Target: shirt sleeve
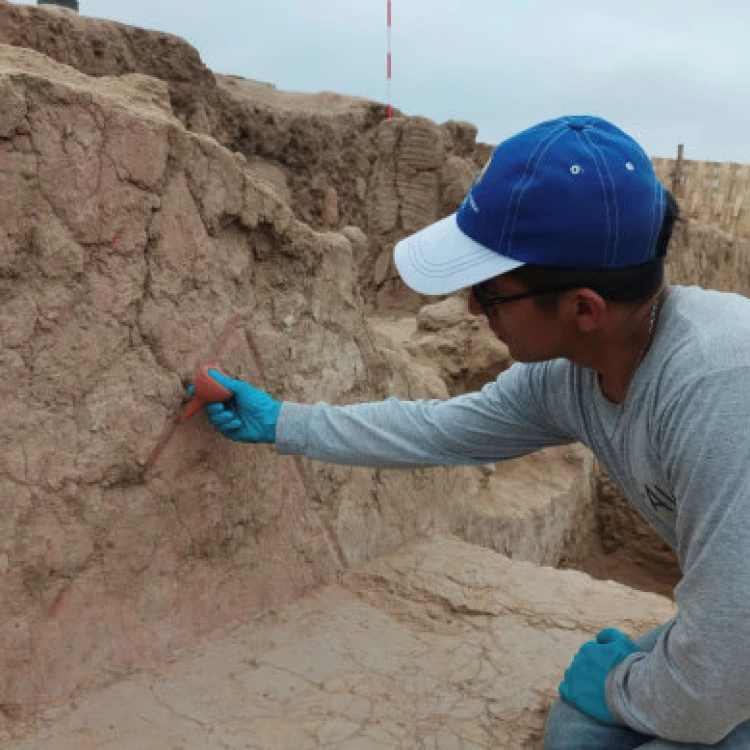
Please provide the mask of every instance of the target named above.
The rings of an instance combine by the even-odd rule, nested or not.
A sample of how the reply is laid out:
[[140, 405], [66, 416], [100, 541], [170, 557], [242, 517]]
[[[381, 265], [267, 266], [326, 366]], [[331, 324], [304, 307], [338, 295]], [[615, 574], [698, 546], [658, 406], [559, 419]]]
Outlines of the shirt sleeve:
[[466, 465], [492, 462], [517, 457], [549, 446], [572, 442], [573, 438], [554, 420], [547, 406], [554, 386], [548, 363], [533, 365], [516, 364], [478, 392], [446, 400], [403, 401], [393, 398], [378, 402], [336, 407], [325, 403], [308, 406], [284, 402], [277, 425], [277, 450], [281, 453], [301, 454], [314, 459], [345, 464], [391, 468], [410, 468], [437, 465]]
[[688, 385], [680, 396], [664, 408], [655, 438], [676, 500], [678, 553], [684, 577], [675, 590], [678, 616], [665, 628], [652, 652], [634, 654], [609, 673], [606, 696], [611, 709], [622, 722], [642, 733], [678, 742], [699, 742], [710, 746], [720, 741], [738, 724], [750, 718], [750, 437], [750, 368], [738, 367], [709, 374]]

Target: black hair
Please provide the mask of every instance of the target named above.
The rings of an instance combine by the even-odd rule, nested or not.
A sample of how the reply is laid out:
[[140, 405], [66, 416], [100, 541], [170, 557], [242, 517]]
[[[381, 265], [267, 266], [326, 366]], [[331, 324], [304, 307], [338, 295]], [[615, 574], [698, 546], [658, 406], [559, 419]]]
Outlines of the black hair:
[[[641, 302], [650, 298], [661, 286], [664, 280], [664, 260], [675, 224], [679, 217], [679, 206], [671, 192], [667, 190], [665, 213], [657, 240], [655, 257], [647, 262], [630, 267], [598, 270], [574, 269], [526, 264], [511, 272], [507, 275], [522, 283], [530, 290], [548, 287], [589, 288], [605, 299], [613, 302], [632, 303]], [[554, 309], [563, 290], [535, 297], [540, 307], [547, 310]]]

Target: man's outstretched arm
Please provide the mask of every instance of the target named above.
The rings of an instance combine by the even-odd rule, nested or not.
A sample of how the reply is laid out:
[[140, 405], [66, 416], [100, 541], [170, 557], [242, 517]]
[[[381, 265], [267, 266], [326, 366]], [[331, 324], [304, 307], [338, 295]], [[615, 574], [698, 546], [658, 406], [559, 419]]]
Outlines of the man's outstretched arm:
[[546, 406], [555, 376], [549, 372], [548, 362], [537, 365], [516, 365], [478, 392], [446, 400], [403, 401], [393, 398], [378, 402], [340, 406], [321, 403], [311, 406], [273, 400], [268, 394], [240, 381], [224, 377], [220, 382], [235, 395], [230, 402], [206, 406], [207, 415], [217, 429], [230, 439], [248, 442], [275, 442], [279, 453], [301, 454], [314, 459], [344, 464], [398, 468], [485, 463], [518, 457], [542, 448], [570, 442], [574, 439], [559, 426]]

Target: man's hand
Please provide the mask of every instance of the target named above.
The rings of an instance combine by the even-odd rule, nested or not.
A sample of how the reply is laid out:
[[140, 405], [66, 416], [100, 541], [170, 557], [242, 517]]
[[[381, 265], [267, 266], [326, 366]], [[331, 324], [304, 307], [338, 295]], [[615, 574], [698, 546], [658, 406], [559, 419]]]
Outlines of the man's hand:
[[281, 405], [265, 392], [254, 387], [248, 383], [230, 378], [215, 370], [209, 370], [209, 375], [226, 389], [232, 392], [233, 396], [229, 401], [222, 403], [213, 403], [206, 405], [205, 410], [208, 419], [219, 432], [227, 438], [234, 441], [253, 443], [276, 443], [276, 424]]
[[608, 673], [628, 656], [639, 650], [632, 640], [615, 628], [609, 628], [602, 631], [596, 636], [596, 640], [584, 643], [576, 655], [570, 667], [566, 670], [564, 679], [558, 688], [561, 697], [585, 713], [604, 723], [614, 725], [618, 723], [608, 708], [605, 695], [605, 688]]

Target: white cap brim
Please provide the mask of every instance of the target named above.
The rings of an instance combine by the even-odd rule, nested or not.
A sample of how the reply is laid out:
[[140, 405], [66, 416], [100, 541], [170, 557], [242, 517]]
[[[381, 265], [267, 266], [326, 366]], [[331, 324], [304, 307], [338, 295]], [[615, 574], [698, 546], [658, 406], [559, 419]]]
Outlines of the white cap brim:
[[525, 264], [492, 251], [468, 237], [458, 227], [455, 213], [398, 242], [395, 247], [394, 258], [396, 267], [403, 281], [414, 290], [425, 295], [439, 295], [451, 293], [508, 272]]

